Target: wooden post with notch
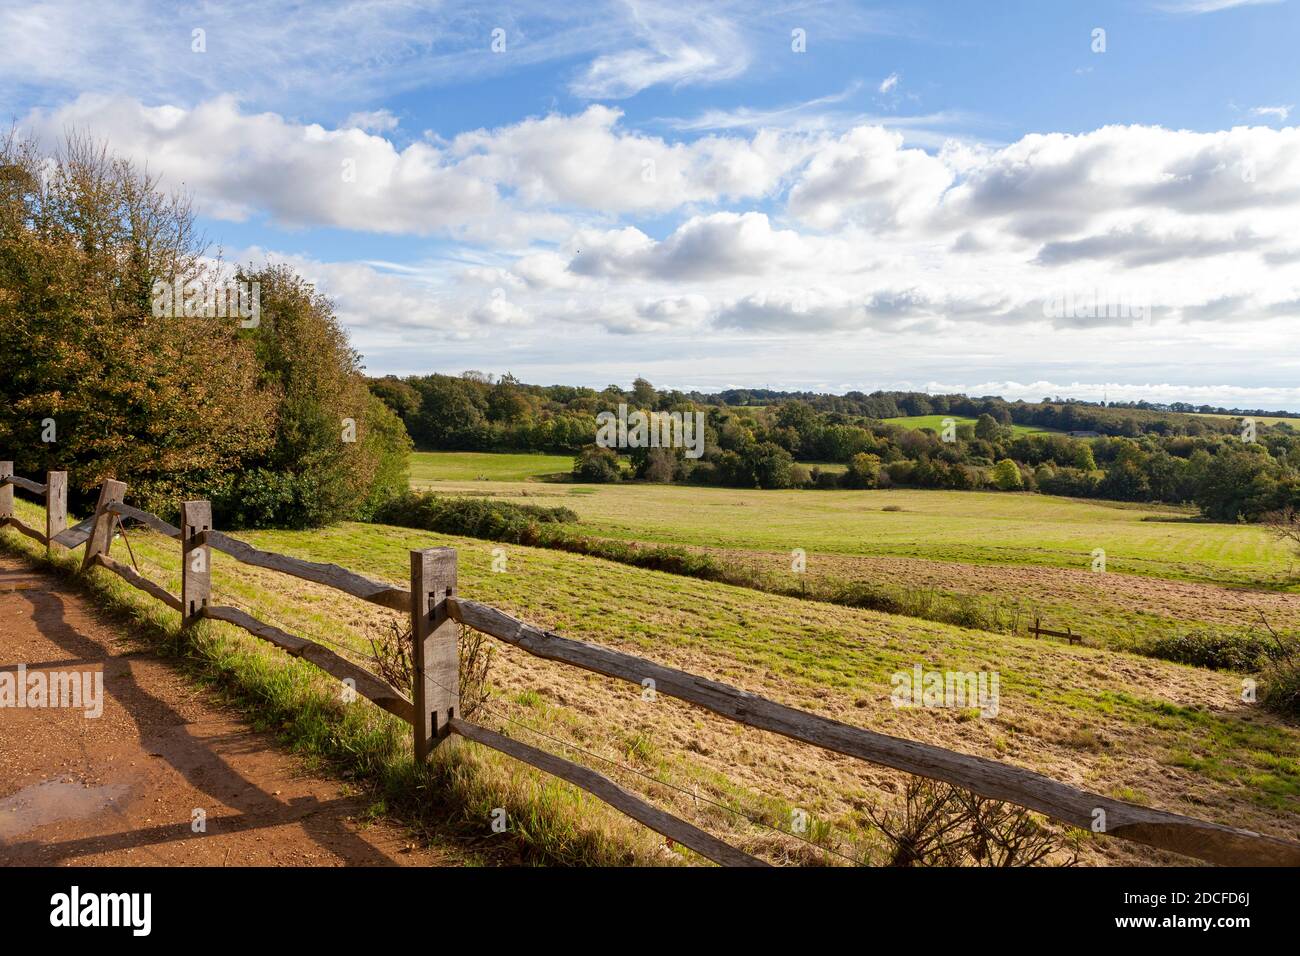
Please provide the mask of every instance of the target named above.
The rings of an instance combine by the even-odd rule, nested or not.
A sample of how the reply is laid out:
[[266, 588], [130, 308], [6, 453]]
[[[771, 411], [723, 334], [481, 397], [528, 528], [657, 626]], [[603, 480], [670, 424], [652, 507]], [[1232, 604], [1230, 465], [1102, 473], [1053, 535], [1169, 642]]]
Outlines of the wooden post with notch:
[[47, 552], [51, 554], [62, 547], [54, 543], [53, 538], [67, 528], [67, 471], [48, 471], [46, 478], [46, 522]]
[[203, 610], [210, 603], [211, 589], [211, 556], [210, 549], [206, 544], [195, 546], [192, 539], [212, 529], [212, 514], [210, 501], [188, 501], [182, 503], [182, 627], [188, 627], [199, 619]]
[[127, 486], [124, 482], [107, 479], [101, 487], [90, 536], [86, 542], [82, 570], [87, 570], [93, 565], [95, 557], [101, 554], [106, 556], [110, 553], [114, 527], [117, 520], [115, 515], [105, 510], [108, 504], [123, 502]]
[[450, 720], [459, 717], [459, 625], [448, 616], [446, 598], [455, 594], [457, 574], [456, 551], [450, 547], [410, 551], [411, 567], [410, 587], [412, 598], [412, 672], [414, 715], [414, 742], [416, 759], [422, 763], [429, 754], [450, 732]]
[[[14, 516], [14, 492], [12, 483], [2, 483], [0, 487], [0, 524]], [[12, 461], [0, 461], [0, 482], [7, 478], [12, 478], [14, 474], [14, 465]]]

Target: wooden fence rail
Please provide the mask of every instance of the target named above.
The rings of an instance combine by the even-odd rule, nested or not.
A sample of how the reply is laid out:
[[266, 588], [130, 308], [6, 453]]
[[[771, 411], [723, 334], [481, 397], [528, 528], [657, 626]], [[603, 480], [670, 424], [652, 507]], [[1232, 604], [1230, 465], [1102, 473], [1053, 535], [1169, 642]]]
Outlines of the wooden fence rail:
[[[46, 546], [51, 553], [55, 550], [56, 538], [65, 531], [67, 523], [67, 474], [62, 471], [48, 471], [46, 483], [41, 483], [14, 475], [13, 461], [0, 462], [0, 527], [10, 527]], [[46, 527], [44, 533], [29, 526], [17, 519], [14, 513], [13, 487], [19, 487], [32, 493], [44, 496], [46, 515]]]
[[1042, 627], [1040, 619], [1035, 617], [1033, 625], [1028, 628], [1028, 633], [1039, 638], [1046, 636], [1065, 638], [1071, 645], [1083, 643], [1083, 636], [1073, 632], [1071, 627], [1067, 626], [1065, 631], [1054, 630]]
[[[569, 782], [652, 829], [722, 865], [750, 866], [766, 864], [653, 805], [599, 773], [460, 718], [458, 625], [464, 625], [537, 656], [634, 683], [699, 706], [732, 721], [894, 769], [963, 787], [981, 796], [1025, 807], [1061, 822], [1219, 864], [1300, 866], [1300, 843], [1133, 804], [1085, 791], [1023, 768], [869, 730], [784, 705], [750, 692], [605, 647], [578, 641], [532, 626], [498, 609], [456, 595], [456, 552], [446, 547], [411, 551], [410, 589], [373, 580], [336, 565], [318, 563], [258, 549], [213, 529], [209, 502], [184, 502], [181, 528], [124, 503], [126, 484], [110, 480], [103, 484], [94, 515], [72, 528], [66, 528], [66, 473], [51, 472], [45, 484], [14, 477], [11, 462], [0, 462], [0, 527], [12, 527], [54, 548], [86, 546], [83, 568], [102, 567], [182, 614], [183, 627], [204, 619], [227, 622], [319, 667], [380, 707], [412, 725], [414, 752], [420, 761], [452, 734], [484, 745]], [[411, 613], [413, 692], [410, 698], [364, 667], [319, 644], [266, 623], [239, 609], [211, 604], [211, 552], [215, 550], [246, 564], [274, 570], [335, 589], [379, 606]], [[178, 597], [109, 557], [115, 525], [126, 517], [180, 542], [182, 594]], [[47, 496], [47, 530], [44, 535], [14, 518], [13, 486]]]
[[737, 849], [690, 824], [649, 804], [641, 798], [594, 770], [555, 756], [509, 737], [454, 717], [448, 724], [451, 732], [511, 756], [579, 787], [659, 833], [684, 845], [716, 863], [728, 866], [767, 866], [770, 865]]

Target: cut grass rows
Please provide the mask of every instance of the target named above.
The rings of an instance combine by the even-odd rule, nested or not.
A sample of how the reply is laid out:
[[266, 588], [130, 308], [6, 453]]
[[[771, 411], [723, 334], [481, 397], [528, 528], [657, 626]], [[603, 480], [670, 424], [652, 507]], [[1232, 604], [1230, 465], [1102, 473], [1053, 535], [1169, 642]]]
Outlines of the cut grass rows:
[[[1300, 796], [1298, 733], [1241, 702], [1239, 681], [1227, 675], [1084, 648], [1072, 648], [780, 597], [537, 549], [509, 547], [507, 573], [492, 573], [492, 543], [386, 527], [348, 524], [316, 532], [263, 532], [245, 536], [261, 547], [335, 563], [387, 580], [404, 581], [410, 548], [446, 545], [459, 549], [461, 593], [580, 639], [606, 644], [756, 691], [784, 702], [894, 734], [1016, 763], [1109, 794], [1137, 793], [1156, 806], [1274, 833], [1294, 835]], [[730, 724], [668, 699], [642, 707], [638, 689], [502, 648], [493, 676], [498, 714], [522, 721], [542, 719], [547, 731], [586, 749], [651, 766], [649, 771], [690, 791], [701, 779], [722, 778], [747, 798], [755, 813], [768, 801], [811, 811], [838, 847], [868, 853], [873, 834], [863, 812], [898, 786], [900, 775]], [[307, 636], [322, 635], [364, 654], [369, 607], [270, 573], [253, 583], [252, 569], [241, 569], [249, 597]], [[1001, 713], [993, 720], [973, 719], [969, 712], [894, 709], [889, 705], [890, 675], [920, 662], [929, 670], [998, 670], [1001, 678]], [[678, 790], [663, 787], [665, 804], [698, 823], [708, 799], [735, 799], [723, 788], [713, 787], [698, 807]], [[537, 774], [497, 765], [486, 755], [474, 757], [509, 786], [529, 792], [547, 784]], [[783, 839], [733, 820], [725, 836], [753, 851]], [[163, 568], [176, 560], [174, 543], [133, 536], [138, 551]], [[1086, 848], [1111, 858], [1152, 861], [1159, 855], [1099, 840]], [[217, 559], [217, 587], [234, 587], [231, 562]], [[659, 848], [641, 832], [642, 859], [654, 859]], [[591, 832], [585, 818], [572, 821], [559, 833]], [[568, 842], [558, 836], [548, 858], [563, 858]], [[529, 839], [552, 840], [540, 829]]]
[[1168, 579], [1300, 591], [1300, 563], [1260, 526], [1196, 522], [1188, 511], [1175, 508], [1056, 498], [1044, 495], [897, 489], [869, 491], [768, 491], [646, 484], [584, 485], [545, 483], [447, 481], [422, 485], [446, 494], [521, 497], [539, 505], [569, 507], [579, 514], [583, 533], [624, 540], [790, 554], [793, 549], [837, 555], [903, 557], [974, 564], [1090, 569], [1096, 549], [1105, 550], [1108, 571]]

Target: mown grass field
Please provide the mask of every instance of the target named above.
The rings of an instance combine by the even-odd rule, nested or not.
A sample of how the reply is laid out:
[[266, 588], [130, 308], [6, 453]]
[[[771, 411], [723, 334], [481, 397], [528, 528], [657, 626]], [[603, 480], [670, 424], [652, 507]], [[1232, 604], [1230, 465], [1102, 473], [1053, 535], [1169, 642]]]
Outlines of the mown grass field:
[[[942, 433], [943, 423], [946, 418], [953, 418], [957, 425], [969, 425], [973, 427], [978, 419], [962, 416], [939, 415], [910, 416], [882, 419], [887, 424], [897, 425], [911, 429], [919, 429], [928, 428], [938, 433]], [[1058, 433], [1056, 430], [1024, 425], [1014, 424], [1009, 427], [1015, 435], [1029, 434], [1041, 434]]]
[[1091, 570], [1094, 550], [1105, 550], [1107, 571], [1179, 580], [1262, 587], [1295, 587], [1300, 568], [1285, 547], [1258, 526], [1200, 522], [1186, 509], [1070, 499], [1027, 493], [968, 492], [901, 489], [862, 491], [769, 491], [647, 484], [588, 485], [442, 482], [437, 487], [448, 494], [524, 497], [532, 504], [568, 506], [579, 515], [584, 533], [628, 540], [789, 554], [793, 549], [837, 555], [903, 557], [973, 564], [1017, 565]]
[[[1258, 526], [1205, 523], [1185, 509], [1015, 494], [903, 490], [871, 491], [759, 491], [656, 485], [555, 485], [447, 482], [431, 485], [446, 493], [491, 496], [572, 508], [582, 519], [574, 529], [579, 534], [703, 550], [725, 565], [754, 574], [776, 591], [835, 590], [846, 583], [863, 584], [951, 608], [974, 602], [981, 617], [998, 619], [1002, 629], [1025, 631], [1036, 617], [1055, 630], [1069, 627], [1094, 645], [1131, 649], [1195, 631], [1267, 639], [1267, 626], [1289, 633], [1300, 629], [1300, 559]], [[804, 574], [791, 573], [792, 552], [798, 547], [808, 555]], [[1096, 548], [1106, 551], [1106, 573], [1093, 571]]]
[[[985, 632], [787, 598], [552, 551], [509, 546], [505, 572], [492, 572], [494, 543], [373, 525], [347, 524], [320, 531], [240, 534], [262, 548], [339, 564], [384, 580], [406, 582], [409, 549], [449, 545], [459, 550], [459, 594], [488, 602], [565, 635], [620, 648], [862, 726], [1016, 763], [1109, 795], [1281, 835], [1300, 835], [1300, 732], [1241, 700], [1240, 677], [1103, 650]], [[639, 688], [501, 648], [492, 667], [493, 696], [482, 722], [590, 764], [716, 833], [771, 860], [845, 862], [768, 828], [787, 829], [794, 807], [813, 814], [816, 842], [854, 859], [879, 860], [879, 843], [865, 811], [893, 799], [902, 781], [898, 774], [734, 725], [664, 697], [645, 702]], [[520, 839], [552, 860], [636, 862], [690, 860], [593, 801], [501, 756], [465, 744], [445, 780], [460, 795], [462, 824], [486, 830], [491, 807], [506, 806]], [[311, 668], [222, 625], [211, 630], [227, 649], [219, 659], [230, 676], [276, 704], [286, 735], [303, 719], [351, 730], [308, 738], [322, 752], [361, 750], [368, 774], [404, 781], [405, 735], [367, 703], [340, 706], [331, 680], [311, 677]], [[365, 662], [368, 634], [393, 615], [331, 591], [214, 555], [214, 596], [305, 636], [318, 638]], [[1000, 712], [994, 719], [943, 709], [899, 710], [890, 706], [890, 675], [918, 664], [934, 670], [996, 670], [1001, 680]], [[135, 530], [131, 537], [144, 573], [174, 591], [180, 586], [176, 542]], [[1075, 833], [1086, 861], [1172, 862], [1172, 858], [1116, 841]], [[141, 617], [174, 618], [175, 614], [135, 592], [126, 596]], [[5, 531], [6, 546], [33, 550], [13, 532]], [[31, 523], [38, 509], [22, 505]]]
[[572, 473], [573, 457], [560, 455], [464, 452], [416, 452], [411, 455], [411, 482], [417, 487], [435, 481], [519, 481]]
[[[1300, 418], [1279, 417], [1271, 416], [1255, 416], [1256, 425], [1270, 425], [1284, 424], [1300, 432]], [[1212, 413], [1189, 413], [1201, 417], [1227, 419], [1239, 421], [1244, 417], [1242, 416]]]

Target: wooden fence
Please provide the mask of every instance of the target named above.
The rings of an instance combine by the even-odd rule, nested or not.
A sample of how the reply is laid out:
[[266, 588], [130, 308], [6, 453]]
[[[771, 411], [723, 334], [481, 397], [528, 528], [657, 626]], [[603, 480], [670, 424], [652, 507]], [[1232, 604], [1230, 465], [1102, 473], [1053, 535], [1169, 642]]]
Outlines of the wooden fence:
[[1070, 645], [1082, 644], [1084, 636], [1072, 632], [1072, 628], [1067, 625], [1066, 631], [1053, 630], [1042, 627], [1040, 619], [1036, 617], [1033, 624], [1026, 632], [1038, 638], [1046, 636], [1062, 638], [1067, 640]]
[[[183, 502], [180, 529], [124, 502], [127, 485], [110, 479], [103, 484], [93, 516], [68, 529], [65, 472], [50, 472], [44, 484], [14, 476], [12, 462], [0, 462], [0, 527], [11, 527], [51, 548], [86, 546], [81, 570], [101, 566], [180, 613], [183, 628], [203, 618], [231, 623], [351, 684], [359, 694], [413, 726], [415, 756], [421, 761], [448, 736], [459, 736], [501, 752], [573, 784], [657, 832], [722, 865], [762, 866], [767, 864], [653, 805], [600, 773], [460, 718], [458, 625], [462, 624], [539, 657], [649, 687], [739, 723], [894, 769], [962, 787], [981, 796], [1018, 805], [1073, 826], [1091, 830], [1099, 818], [1106, 820], [1100, 833], [1223, 865], [1300, 865], [1300, 843], [1133, 804], [1085, 791], [1023, 768], [869, 730], [778, 703], [755, 694], [606, 647], [578, 641], [532, 626], [494, 607], [458, 595], [456, 550], [445, 547], [411, 551], [409, 589], [376, 581], [335, 565], [313, 562], [261, 550], [213, 529], [209, 502]], [[244, 564], [274, 570], [335, 589], [385, 608], [410, 613], [413, 638], [413, 700], [379, 676], [323, 646], [259, 620], [240, 609], [211, 603], [211, 571], [213, 550]], [[181, 595], [174, 595], [109, 557], [116, 526], [123, 518], [138, 522], [180, 542]], [[13, 515], [14, 486], [46, 497], [46, 532], [26, 526]]]

